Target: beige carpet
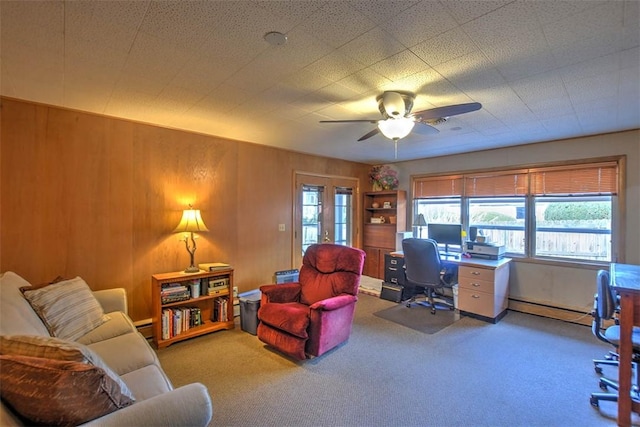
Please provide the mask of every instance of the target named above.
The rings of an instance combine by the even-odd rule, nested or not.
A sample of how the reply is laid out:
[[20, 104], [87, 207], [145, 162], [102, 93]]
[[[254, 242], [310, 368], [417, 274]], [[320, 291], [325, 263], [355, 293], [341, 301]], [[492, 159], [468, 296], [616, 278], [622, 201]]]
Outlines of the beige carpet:
[[[222, 331], [177, 343], [157, 352], [162, 365], [175, 386], [196, 382], [206, 384], [215, 407], [211, 426], [355, 426], [472, 426], [476, 427], [519, 426], [568, 426], [609, 427], [615, 425], [616, 403], [602, 402], [600, 412], [589, 405], [590, 392], [600, 391], [591, 360], [604, 355], [610, 349], [591, 335], [590, 328], [565, 322], [512, 312], [495, 325], [465, 317], [435, 334], [425, 334], [380, 318], [372, 314], [397, 304], [361, 293], [356, 308], [356, 317], [349, 341], [321, 357], [301, 362], [295, 362], [268, 348], [255, 337], [241, 330]], [[605, 368], [605, 375], [615, 375], [615, 369]]]

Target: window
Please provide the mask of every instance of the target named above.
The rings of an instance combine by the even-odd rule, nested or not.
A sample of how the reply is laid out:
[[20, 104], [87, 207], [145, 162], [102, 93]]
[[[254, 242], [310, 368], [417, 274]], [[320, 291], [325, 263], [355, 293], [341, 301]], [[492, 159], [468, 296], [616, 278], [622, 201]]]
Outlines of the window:
[[351, 246], [351, 228], [353, 221], [351, 220], [352, 206], [352, 188], [336, 187], [336, 191], [334, 205], [335, 212], [334, 223], [334, 243], [344, 245]]
[[[423, 215], [426, 223], [462, 224], [462, 187], [463, 181], [461, 176], [445, 176], [443, 177], [433, 177], [420, 180], [414, 182], [413, 190], [414, 204], [414, 218], [417, 218], [419, 214]], [[427, 237], [426, 230], [419, 226], [413, 226], [414, 235], [420, 238]]]
[[486, 198], [469, 198], [469, 227], [476, 227], [478, 231], [478, 235], [485, 236], [488, 241], [500, 245], [504, 245], [507, 253], [525, 255], [525, 205], [526, 199], [523, 197], [516, 197], [494, 198], [488, 197]]
[[535, 256], [579, 259], [608, 262], [612, 261], [612, 220], [613, 206], [617, 196], [618, 170], [617, 164], [602, 163], [586, 165], [576, 165], [570, 168], [545, 168], [532, 171], [531, 193], [535, 196], [533, 200], [535, 212], [535, 244], [533, 251]]
[[514, 256], [583, 261], [610, 262], [615, 259], [614, 223], [618, 200], [619, 164], [625, 160], [621, 158], [614, 161], [596, 162], [557, 166], [434, 177], [419, 177], [413, 179], [414, 215], [423, 214], [427, 222], [462, 223], [465, 229], [476, 227], [479, 235], [485, 236], [489, 242], [504, 246], [509, 256]]
[[320, 221], [320, 217], [322, 210], [322, 192], [324, 191], [324, 187], [318, 186], [304, 186], [303, 189], [302, 212], [302, 243], [303, 253], [311, 245], [320, 242], [320, 235], [322, 231], [322, 225]]
[[611, 261], [611, 196], [598, 196], [594, 197], [552, 198], [535, 197], [535, 215], [536, 231], [535, 254], [539, 256], [550, 257], [573, 258], [600, 261]]

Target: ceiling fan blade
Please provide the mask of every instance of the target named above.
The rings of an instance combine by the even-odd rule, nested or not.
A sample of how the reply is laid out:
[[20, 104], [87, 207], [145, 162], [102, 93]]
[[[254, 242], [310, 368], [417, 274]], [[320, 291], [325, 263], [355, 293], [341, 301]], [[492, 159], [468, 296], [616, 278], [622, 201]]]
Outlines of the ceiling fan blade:
[[427, 123], [416, 121], [416, 126], [413, 128], [412, 132], [420, 135], [431, 135], [436, 134], [440, 132], [438, 129], [431, 125]]
[[435, 108], [414, 113], [414, 116], [422, 121], [426, 120], [435, 119], [443, 117], [448, 117], [467, 113], [478, 110], [482, 108], [482, 104], [475, 102], [477, 103], [471, 103], [461, 104]]
[[318, 122], [321, 123], [345, 123], [360, 122], [373, 123], [373, 124], [377, 123], [379, 119], [365, 119], [359, 120], [353, 119], [355, 120], [322, 120]]
[[360, 138], [359, 137], [358, 141], [363, 141], [374, 136], [379, 133], [379, 129], [376, 127], [371, 131]]

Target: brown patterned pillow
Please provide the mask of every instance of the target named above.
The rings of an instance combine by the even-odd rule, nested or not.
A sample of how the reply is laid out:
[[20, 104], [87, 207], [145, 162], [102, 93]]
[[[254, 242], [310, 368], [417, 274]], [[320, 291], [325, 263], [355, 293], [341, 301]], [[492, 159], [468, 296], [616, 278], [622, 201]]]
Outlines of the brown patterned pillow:
[[82, 344], [53, 337], [38, 336], [32, 335], [6, 335], [0, 337], [0, 355], [13, 355], [34, 357], [91, 364], [102, 369], [117, 383], [121, 390], [121, 392], [133, 401], [134, 397], [132, 393], [128, 387], [116, 373], [111, 370], [97, 354], [88, 347]]
[[118, 385], [101, 368], [82, 363], [12, 355], [1, 355], [0, 360], [0, 382], [2, 386], [0, 393], [1, 397], [13, 410], [30, 423], [58, 426], [78, 425], [110, 413], [133, 403], [130, 399], [122, 394]]
[[27, 289], [23, 291], [25, 297], [42, 320], [52, 336], [70, 340], [76, 340], [108, 320], [101, 306], [84, 280], [79, 277], [69, 280], [65, 280], [37, 289]]

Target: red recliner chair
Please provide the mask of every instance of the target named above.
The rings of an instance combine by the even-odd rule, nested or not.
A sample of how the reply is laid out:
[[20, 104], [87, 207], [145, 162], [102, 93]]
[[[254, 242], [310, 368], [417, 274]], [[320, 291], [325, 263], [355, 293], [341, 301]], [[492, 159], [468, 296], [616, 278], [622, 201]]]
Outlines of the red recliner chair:
[[365, 256], [364, 250], [340, 245], [326, 243], [311, 245], [305, 253], [299, 276], [299, 282], [274, 285], [265, 285], [260, 287], [262, 294], [258, 317], [260, 321], [257, 328], [257, 335], [260, 340], [281, 352], [301, 361], [308, 356], [319, 356], [347, 340], [350, 335], [357, 297]]

